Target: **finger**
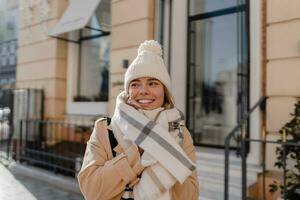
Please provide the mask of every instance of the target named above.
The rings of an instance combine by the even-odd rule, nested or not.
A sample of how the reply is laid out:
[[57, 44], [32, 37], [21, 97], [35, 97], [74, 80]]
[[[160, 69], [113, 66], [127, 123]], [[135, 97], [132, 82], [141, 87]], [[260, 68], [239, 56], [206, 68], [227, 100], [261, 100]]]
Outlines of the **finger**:
[[141, 107], [136, 101], [131, 99], [129, 102], [129, 104], [137, 109], [141, 109]]

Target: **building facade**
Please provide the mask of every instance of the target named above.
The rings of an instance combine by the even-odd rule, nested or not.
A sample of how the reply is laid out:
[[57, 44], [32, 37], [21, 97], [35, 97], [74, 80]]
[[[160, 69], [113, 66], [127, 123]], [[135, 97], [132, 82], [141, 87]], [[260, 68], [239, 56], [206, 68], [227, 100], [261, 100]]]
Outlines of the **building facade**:
[[[20, 0], [11, 5], [1, 5], [1, 14], [6, 15], [3, 8], [11, 6], [14, 21], [6, 23], [8, 32], [18, 22], [13, 34], [1, 32], [1, 46], [5, 34], [13, 36], [10, 40], [17, 41], [15, 70], [11, 70], [6, 78], [3, 69], [9, 65], [1, 63], [0, 79], [1, 87], [36, 88], [45, 90], [44, 119], [62, 119], [80, 116], [87, 117], [113, 115], [116, 95], [123, 89], [123, 79], [126, 69], [135, 57], [139, 44], [146, 39], [155, 39], [162, 42], [164, 58], [173, 82], [173, 92], [177, 106], [185, 113], [188, 125], [197, 148], [200, 177], [213, 185], [213, 178], [204, 176], [206, 168], [210, 168], [216, 163], [222, 163], [225, 138], [252, 106], [262, 97], [267, 96], [266, 112], [262, 113], [257, 109], [251, 116], [249, 127], [249, 138], [275, 140], [279, 137], [278, 130], [290, 119], [295, 97], [300, 96], [300, 82], [298, 78], [300, 71], [299, 29], [300, 17], [298, 0], [283, 1], [279, 0], [234, 0], [222, 1], [200, 0], [89, 0], [90, 4], [81, 12], [75, 12], [80, 4], [80, 0], [34, 0], [30, 1]], [[257, 144], [250, 144], [248, 162], [256, 171], [261, 163], [261, 146]], [[267, 167], [272, 170], [274, 161], [274, 146], [267, 146]], [[209, 173], [222, 174], [222, 166]], [[212, 164], [206, 159], [212, 157]], [[203, 183], [202, 190], [207, 189]], [[223, 188], [219, 188], [220, 194]]]

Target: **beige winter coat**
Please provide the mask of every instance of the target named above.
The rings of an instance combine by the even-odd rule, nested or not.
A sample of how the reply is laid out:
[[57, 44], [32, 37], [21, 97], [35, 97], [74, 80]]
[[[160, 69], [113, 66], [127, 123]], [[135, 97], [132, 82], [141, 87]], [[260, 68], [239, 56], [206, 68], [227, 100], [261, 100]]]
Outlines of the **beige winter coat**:
[[[79, 173], [78, 178], [80, 188], [86, 200], [120, 200], [123, 191], [126, 185], [134, 186], [139, 181], [138, 177], [144, 168], [140, 163], [140, 155], [137, 147], [133, 146], [125, 150], [122, 149], [120, 145], [116, 146], [114, 150], [118, 153], [113, 159], [113, 157], [108, 136], [108, 131], [109, 127], [105, 119], [96, 120], [94, 129], [89, 141], [87, 142], [87, 146], [81, 170]], [[172, 200], [194, 200], [198, 199], [198, 183], [196, 170], [194, 171], [183, 184], [177, 182], [172, 189]], [[188, 130], [184, 127], [183, 136], [184, 137], [182, 147], [191, 160], [195, 162], [196, 159], [195, 154], [195, 149], [193, 145], [192, 139]]]

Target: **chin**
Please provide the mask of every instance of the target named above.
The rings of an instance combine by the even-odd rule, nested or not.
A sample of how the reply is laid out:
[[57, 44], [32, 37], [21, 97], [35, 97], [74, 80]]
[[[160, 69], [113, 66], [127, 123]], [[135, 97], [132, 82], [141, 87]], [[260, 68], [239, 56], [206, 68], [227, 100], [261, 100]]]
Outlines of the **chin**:
[[142, 109], [145, 110], [153, 110], [150, 108], [141, 106]]
[[153, 110], [154, 108], [147, 106], [142, 106], [140, 107], [144, 110]]

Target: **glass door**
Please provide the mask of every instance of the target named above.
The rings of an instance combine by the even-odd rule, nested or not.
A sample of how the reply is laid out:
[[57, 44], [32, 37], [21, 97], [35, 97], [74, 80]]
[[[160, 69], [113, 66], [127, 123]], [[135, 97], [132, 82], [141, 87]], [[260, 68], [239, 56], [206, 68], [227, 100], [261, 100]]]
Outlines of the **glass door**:
[[222, 1], [216, 0], [195, 0], [190, 2], [189, 31], [189, 43], [188, 68], [188, 126], [192, 133], [196, 144], [210, 146], [222, 147], [226, 136], [236, 125], [241, 117], [248, 109], [248, 97], [249, 92], [248, 87], [249, 83], [248, 54], [248, 37], [247, 6], [246, 2], [233, 0], [226, 0]]

